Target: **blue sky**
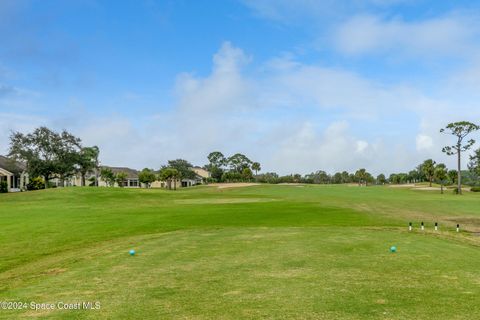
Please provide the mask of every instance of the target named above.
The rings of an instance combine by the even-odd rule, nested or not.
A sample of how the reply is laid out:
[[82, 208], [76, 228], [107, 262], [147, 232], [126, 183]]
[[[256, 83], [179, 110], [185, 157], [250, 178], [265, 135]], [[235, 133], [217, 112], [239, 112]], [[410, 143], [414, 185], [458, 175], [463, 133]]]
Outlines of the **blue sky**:
[[284, 0], [166, 1], [44, 1], [0, 0], [0, 153], [7, 153], [10, 130], [29, 131], [40, 125], [69, 130], [81, 137], [87, 145], [100, 145], [102, 162], [110, 165], [159, 168], [168, 159], [183, 157], [198, 165], [204, 165], [209, 151], [220, 150], [226, 154], [241, 152], [262, 163], [264, 171], [305, 173], [321, 169], [331, 172], [365, 167], [373, 173], [406, 171], [430, 156], [453, 167], [455, 161], [441, 154], [441, 147], [450, 140], [437, 131], [448, 122], [460, 120], [480, 121], [480, 2], [466, 1], [357, 0], [341, 1]]

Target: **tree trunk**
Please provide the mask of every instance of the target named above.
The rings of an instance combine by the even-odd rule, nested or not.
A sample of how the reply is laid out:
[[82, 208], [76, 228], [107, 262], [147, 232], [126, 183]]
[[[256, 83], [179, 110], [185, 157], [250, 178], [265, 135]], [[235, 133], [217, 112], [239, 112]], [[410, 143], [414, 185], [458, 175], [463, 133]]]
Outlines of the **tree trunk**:
[[429, 177], [429, 187], [432, 187], [432, 177]]
[[99, 185], [98, 180], [99, 180], [98, 165], [95, 167], [95, 186], [98, 187]]
[[86, 182], [85, 181], [85, 173], [82, 173], [81, 176], [81, 186], [84, 187]]
[[458, 175], [457, 179], [458, 185], [458, 193], [459, 195], [462, 194], [461, 185], [461, 151], [459, 147], [458, 146], [457, 153], [457, 157]]
[[444, 193], [443, 188], [443, 182], [441, 185], [441, 194], [443, 194]]

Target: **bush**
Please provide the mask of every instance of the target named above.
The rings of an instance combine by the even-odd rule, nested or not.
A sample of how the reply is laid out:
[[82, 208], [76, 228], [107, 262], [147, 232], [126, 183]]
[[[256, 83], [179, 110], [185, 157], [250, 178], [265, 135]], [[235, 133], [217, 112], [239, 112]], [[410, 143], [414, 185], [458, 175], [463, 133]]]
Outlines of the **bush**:
[[480, 192], [480, 187], [472, 187], [470, 190], [473, 192]]
[[27, 185], [27, 190], [38, 190], [43, 189], [45, 188], [45, 184], [44, 180], [40, 177], [35, 177], [37, 178], [32, 178]]
[[7, 193], [8, 191], [8, 185], [6, 181], [2, 181], [1, 183], [0, 181], [0, 193]]
[[456, 188], [453, 188], [453, 193], [455, 194], [459, 194], [458, 187], [454, 187]]

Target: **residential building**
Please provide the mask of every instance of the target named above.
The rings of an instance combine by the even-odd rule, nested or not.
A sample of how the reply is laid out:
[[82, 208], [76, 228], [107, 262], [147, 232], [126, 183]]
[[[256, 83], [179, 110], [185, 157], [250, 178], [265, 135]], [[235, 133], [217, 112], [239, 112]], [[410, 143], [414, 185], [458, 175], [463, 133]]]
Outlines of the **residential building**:
[[0, 156], [0, 182], [5, 181], [7, 182], [7, 188], [9, 192], [12, 192], [25, 190], [28, 183], [28, 175], [25, 170], [26, 168], [24, 164], [13, 160], [3, 156]]

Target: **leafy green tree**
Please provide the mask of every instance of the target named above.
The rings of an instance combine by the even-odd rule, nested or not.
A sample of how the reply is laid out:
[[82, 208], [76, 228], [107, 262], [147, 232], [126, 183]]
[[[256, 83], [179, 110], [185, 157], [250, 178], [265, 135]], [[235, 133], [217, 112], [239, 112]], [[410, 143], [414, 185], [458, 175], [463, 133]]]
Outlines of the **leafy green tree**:
[[56, 167], [57, 174], [60, 179], [61, 184], [63, 187], [65, 179], [74, 175], [78, 167], [79, 159], [79, 155], [82, 147], [81, 144], [81, 140], [68, 132], [64, 130], [58, 136], [58, 141], [53, 142], [56, 149], [56, 154], [57, 158]]
[[406, 173], [401, 173], [397, 174], [399, 181], [399, 183], [404, 184], [409, 182], [409, 178], [410, 179], [408, 174]]
[[1, 182], [0, 180], [0, 193], [8, 193], [8, 185], [7, 181], [2, 180]]
[[457, 155], [457, 171], [458, 194], [462, 194], [461, 183], [461, 153], [467, 151], [472, 147], [476, 140], [470, 139], [465, 144], [464, 140], [469, 134], [480, 129], [480, 126], [470, 122], [463, 121], [461, 122], [456, 122], [448, 124], [446, 127], [441, 129], [440, 132], [455, 136], [456, 140], [455, 145], [450, 146], [446, 146], [441, 150], [448, 155]]
[[113, 186], [115, 182], [116, 178], [114, 173], [113, 172], [110, 168], [102, 168], [100, 172], [100, 174], [101, 178], [105, 181], [108, 186]]
[[356, 171], [355, 176], [356, 181], [358, 184], [360, 186], [364, 184], [367, 185], [367, 173], [366, 169], [363, 168]]
[[457, 170], [452, 169], [447, 172], [449, 173], [447, 173], [450, 180], [452, 184], [455, 184], [458, 176], [458, 174]]
[[438, 164], [435, 168], [435, 173], [434, 173], [436, 181], [441, 185], [441, 193], [443, 194], [444, 185], [447, 181], [448, 177], [448, 172], [446, 166], [443, 164]]
[[81, 176], [81, 186], [86, 186], [86, 177], [87, 173], [93, 170], [97, 170], [99, 151], [99, 149], [96, 145], [92, 147], [85, 147], [81, 149], [78, 155], [78, 167], [79, 167], [78, 171]]
[[177, 159], [175, 160], [169, 160], [168, 163], [167, 167], [171, 168], [176, 169], [178, 173], [177, 178], [180, 179], [195, 179], [196, 175], [194, 171], [191, 169], [193, 166], [191, 163], [186, 160], [182, 159]]
[[213, 151], [215, 152], [211, 152], [207, 157], [211, 166], [219, 168], [222, 168], [226, 163], [226, 159], [224, 155], [221, 152], [217, 151]]
[[244, 168], [242, 172], [242, 178], [246, 181], [251, 181], [253, 178], [253, 173], [251, 169], [247, 167], [248, 168]]
[[45, 180], [40, 177], [35, 177], [31, 179], [29, 179], [27, 186], [27, 190], [40, 190], [45, 188]]
[[232, 170], [239, 173], [242, 173], [245, 168], [249, 168], [252, 162], [249, 158], [242, 154], [238, 153], [228, 158], [227, 162], [231, 169]]
[[473, 155], [470, 156], [470, 161], [468, 167], [471, 172], [478, 176], [480, 176], [480, 148], [476, 150], [475, 150]]
[[279, 177], [277, 173], [271, 172], [266, 172], [268, 173], [261, 174], [257, 176], [257, 181], [263, 183], [269, 183], [273, 184], [278, 183]]
[[328, 184], [330, 183], [332, 179], [331, 178], [325, 171], [320, 170], [313, 173], [306, 175], [305, 178], [306, 182], [316, 184]]
[[13, 132], [10, 137], [10, 141], [9, 156], [17, 160], [23, 160], [26, 164], [29, 175], [34, 177], [39, 176], [43, 176], [45, 183], [45, 187], [49, 187], [49, 181], [57, 175], [62, 179], [73, 173], [78, 159], [78, 152], [81, 146], [81, 140], [66, 131], [58, 133], [51, 130], [46, 127], [39, 127], [31, 133], [25, 135], [19, 132]]
[[302, 182], [302, 178], [301, 174], [293, 174], [292, 179], [293, 177], [293, 183], [300, 183]]
[[332, 181], [330, 181], [334, 184], [340, 184], [344, 183], [343, 180], [342, 173], [340, 172], [335, 173], [332, 177]]
[[222, 168], [214, 166], [207, 165], [207, 169], [210, 173], [212, 178], [217, 182], [221, 182], [222, 181], [222, 177], [224, 173], [224, 171]]
[[341, 173], [342, 177], [342, 183], [350, 183], [352, 182], [350, 174], [346, 171], [344, 171]]
[[416, 170], [410, 170], [408, 174], [408, 179], [410, 183], [415, 183], [419, 182], [420, 178], [420, 175], [418, 171]]
[[431, 159], [427, 159], [429, 160], [425, 160], [421, 166], [422, 170], [422, 171], [429, 182], [429, 185], [431, 188], [433, 180], [435, 176], [435, 168], [436, 162]]
[[169, 167], [164, 167], [160, 170], [159, 175], [159, 180], [167, 182], [167, 186], [170, 191], [172, 188], [172, 180], [174, 183], [173, 182], [174, 187], [174, 190], [176, 190], [176, 183], [177, 179], [179, 179], [180, 175], [180, 173], [177, 169]]
[[118, 186], [123, 187], [125, 186], [127, 180], [128, 174], [124, 172], [118, 172], [115, 176], [115, 181], [117, 182]]
[[370, 184], [374, 184], [375, 180], [375, 179], [372, 174], [371, 174], [367, 172], [365, 177], [365, 181], [366, 185]]
[[258, 171], [261, 171], [261, 166], [259, 162], [253, 162], [251, 166], [251, 169], [255, 171], [255, 175], [258, 175]]
[[145, 184], [146, 188], [149, 188], [151, 184], [152, 183], [157, 180], [157, 176], [156, 175], [152, 169], [144, 168], [139, 174], [139, 182]]
[[399, 176], [396, 174], [392, 174], [394, 173], [390, 174], [389, 179], [388, 179], [390, 184], [398, 184], [400, 183]]
[[207, 157], [209, 161], [209, 164], [205, 166], [208, 171], [210, 172], [212, 179], [213, 179], [218, 182], [222, 181], [222, 177], [224, 173], [224, 169], [223, 168], [226, 164], [226, 159], [224, 155], [220, 152], [218, 151], [214, 151], [216, 152], [211, 152]]
[[423, 163], [422, 163], [418, 165], [415, 170], [417, 171], [417, 181], [415, 182], [423, 182], [427, 180], [427, 179], [423, 171]]
[[387, 180], [384, 174], [379, 174], [376, 179], [377, 183], [382, 185], [386, 184]]

